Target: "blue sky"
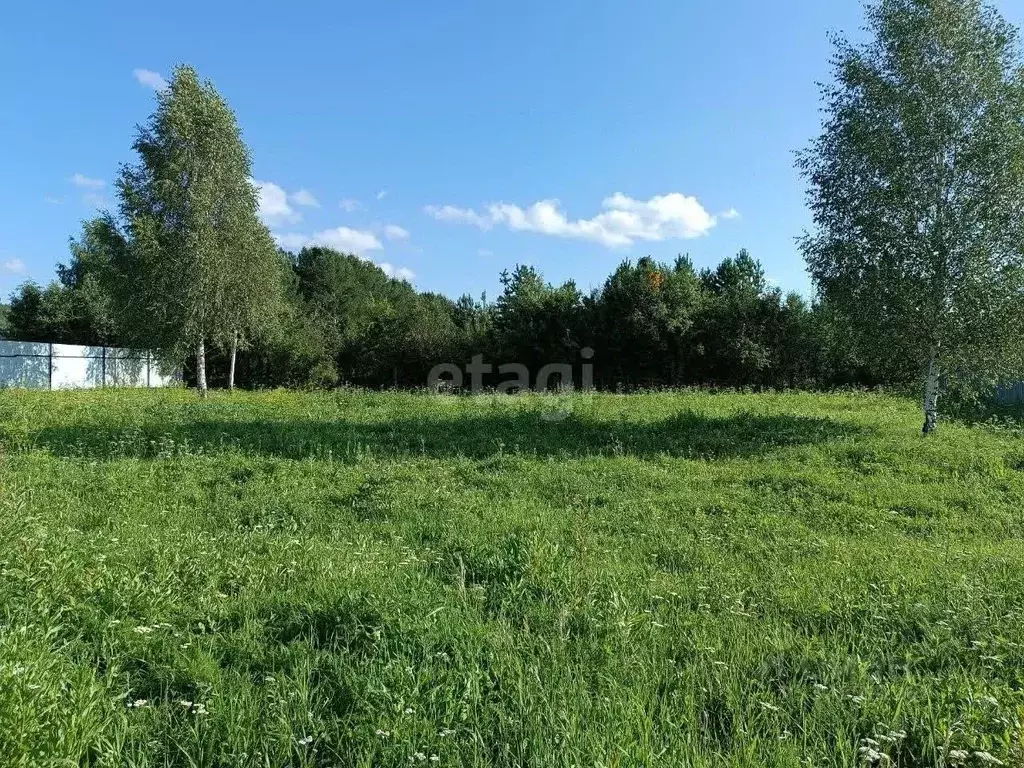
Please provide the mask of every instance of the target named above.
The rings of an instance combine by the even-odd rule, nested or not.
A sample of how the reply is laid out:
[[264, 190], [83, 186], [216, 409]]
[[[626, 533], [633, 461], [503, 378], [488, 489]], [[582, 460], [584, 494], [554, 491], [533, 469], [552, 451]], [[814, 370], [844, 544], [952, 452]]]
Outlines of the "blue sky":
[[[265, 219], [284, 245], [324, 242], [356, 250], [427, 291], [496, 295], [500, 270], [530, 262], [555, 283], [572, 277], [584, 289], [597, 286], [621, 260], [650, 254], [665, 261], [686, 252], [702, 267], [747, 247], [782, 288], [811, 292], [794, 239], [810, 223], [791, 155], [816, 133], [819, 119], [816, 82], [828, 76], [828, 29], [856, 32], [863, 18], [855, 0], [688, 2], [681, 0], [528, 0], [494, 3], [405, 0], [401, 2], [245, 3], [19, 3], [7, 9], [0, 37], [0, 96], [5, 107], [0, 129], [0, 294], [5, 296], [25, 279], [48, 282], [82, 220], [113, 200], [111, 183], [121, 162], [130, 161], [133, 132], [154, 108], [154, 90], [176, 63], [189, 63], [212, 81], [236, 111], [261, 183]], [[1010, 22], [1024, 22], [1024, 0], [996, 3]]]

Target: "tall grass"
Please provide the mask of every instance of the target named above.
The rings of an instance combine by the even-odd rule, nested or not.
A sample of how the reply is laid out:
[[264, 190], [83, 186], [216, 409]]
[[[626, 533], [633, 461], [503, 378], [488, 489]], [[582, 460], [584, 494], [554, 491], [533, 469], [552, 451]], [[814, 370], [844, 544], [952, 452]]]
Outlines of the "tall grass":
[[787, 766], [1023, 764], [1021, 714], [1024, 709], [1024, 445], [1016, 431], [946, 424], [932, 439], [921, 440], [916, 403], [880, 395], [700, 394], [461, 397], [350, 392], [234, 394], [200, 402], [186, 392], [0, 393], [0, 764], [126, 766]]

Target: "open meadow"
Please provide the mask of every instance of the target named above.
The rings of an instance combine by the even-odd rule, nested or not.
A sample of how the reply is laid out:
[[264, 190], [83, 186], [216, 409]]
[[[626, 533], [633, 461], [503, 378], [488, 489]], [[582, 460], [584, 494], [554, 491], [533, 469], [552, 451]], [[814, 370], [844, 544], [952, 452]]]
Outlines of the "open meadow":
[[1015, 430], [948, 424], [924, 441], [916, 402], [878, 394], [706, 394], [462, 396], [360, 392], [215, 394], [206, 402], [185, 391], [0, 392], [0, 764], [7, 766], [678, 766], [1021, 765], [1024, 703], [1024, 443]]

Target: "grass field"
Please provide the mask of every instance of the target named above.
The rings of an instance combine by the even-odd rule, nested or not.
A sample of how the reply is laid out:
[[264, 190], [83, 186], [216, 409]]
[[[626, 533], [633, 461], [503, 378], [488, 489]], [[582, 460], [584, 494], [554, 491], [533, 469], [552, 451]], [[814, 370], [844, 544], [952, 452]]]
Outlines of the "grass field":
[[921, 439], [917, 404], [880, 395], [725, 394], [463, 397], [346, 392], [215, 395], [206, 403], [183, 391], [0, 394], [0, 766], [788, 766], [1024, 764], [1021, 723], [1024, 705], [1024, 442], [1015, 430], [945, 424], [933, 439]]

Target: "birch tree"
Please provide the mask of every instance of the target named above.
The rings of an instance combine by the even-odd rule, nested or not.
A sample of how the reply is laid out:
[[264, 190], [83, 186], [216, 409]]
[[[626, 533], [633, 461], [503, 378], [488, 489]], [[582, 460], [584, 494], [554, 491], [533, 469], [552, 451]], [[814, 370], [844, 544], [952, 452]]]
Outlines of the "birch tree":
[[935, 429], [941, 381], [954, 382], [970, 391], [1005, 376], [1023, 374], [1021, 334], [1024, 327], [1024, 83], [1017, 33], [994, 9], [976, 0], [877, 0], [866, 6], [868, 41], [857, 45], [838, 35], [834, 40], [833, 83], [822, 86], [823, 132], [798, 158], [798, 167], [807, 181], [815, 230], [802, 238], [802, 249], [820, 296], [849, 317], [862, 350], [892, 365], [910, 360], [919, 368], [924, 383], [924, 434]]
[[121, 306], [140, 347], [157, 348], [178, 359], [194, 353], [199, 393], [206, 396], [206, 345], [228, 346], [237, 333], [248, 333], [251, 315], [239, 307], [246, 301], [258, 301], [261, 289], [271, 296], [281, 287], [268, 279], [277, 273], [265, 267], [277, 258], [270, 235], [259, 219], [257, 193], [251, 183], [251, 160], [232, 111], [210, 82], [201, 82], [192, 67], [177, 67], [166, 89], [157, 94], [157, 107], [147, 124], [139, 128], [134, 146], [139, 162], [123, 166], [117, 187], [131, 247], [120, 265]]
[[261, 225], [244, 230], [240, 235], [248, 239], [235, 244], [245, 256], [239, 272], [232, 276], [232, 289], [227, 297], [224, 309], [226, 324], [233, 328], [228, 341], [229, 368], [228, 375], [228, 390], [234, 391], [237, 356], [240, 349], [248, 349], [254, 341], [267, 341], [280, 332], [282, 319], [286, 311], [284, 288], [291, 266], [285, 254], [280, 253], [266, 228]]

